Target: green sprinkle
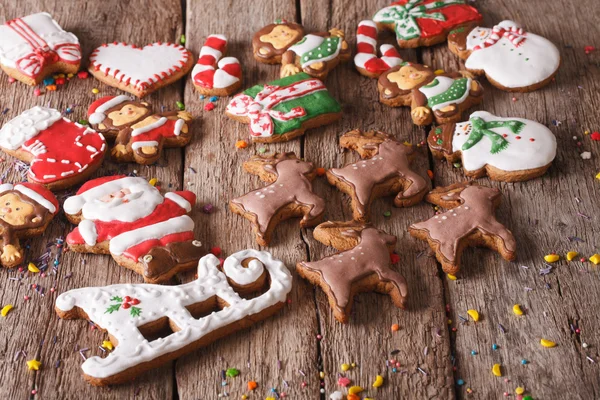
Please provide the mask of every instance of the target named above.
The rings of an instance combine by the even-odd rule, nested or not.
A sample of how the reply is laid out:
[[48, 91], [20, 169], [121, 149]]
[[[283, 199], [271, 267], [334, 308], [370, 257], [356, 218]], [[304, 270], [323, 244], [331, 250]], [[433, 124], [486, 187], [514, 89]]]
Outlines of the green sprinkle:
[[258, 152], [262, 154], [266, 152], [268, 150], [264, 147], [262, 147], [258, 149]]
[[454, 168], [461, 168], [461, 163], [455, 162], [457, 163], [453, 163]]
[[389, 217], [391, 216], [391, 212], [389, 211], [385, 211], [383, 214], [384, 217]]
[[186, 43], [186, 39], [184, 34], [182, 34], [180, 40], [180, 44], [183, 45]]
[[443, 144], [443, 140], [440, 138], [435, 142], [439, 145], [442, 145]]
[[239, 375], [240, 373], [240, 371], [238, 369], [234, 368], [229, 368], [228, 370], [227, 368], [226, 375], [228, 377], [235, 377]]
[[185, 110], [185, 106], [183, 102], [179, 101], [177, 101], [176, 104], [177, 108], [182, 111]]
[[77, 122], [81, 125], [88, 125], [88, 121], [84, 119], [82, 119]]

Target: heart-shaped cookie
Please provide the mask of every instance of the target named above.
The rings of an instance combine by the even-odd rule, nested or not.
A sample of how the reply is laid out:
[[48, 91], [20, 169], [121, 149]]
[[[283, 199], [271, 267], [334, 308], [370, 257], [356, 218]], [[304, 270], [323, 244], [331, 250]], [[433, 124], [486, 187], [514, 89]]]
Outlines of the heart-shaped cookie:
[[104, 44], [93, 51], [90, 57], [89, 71], [98, 79], [107, 84], [134, 94], [140, 98], [183, 77], [193, 67], [193, 57], [187, 49], [177, 44], [157, 42], [140, 48], [130, 44], [114, 42], [115, 43]]

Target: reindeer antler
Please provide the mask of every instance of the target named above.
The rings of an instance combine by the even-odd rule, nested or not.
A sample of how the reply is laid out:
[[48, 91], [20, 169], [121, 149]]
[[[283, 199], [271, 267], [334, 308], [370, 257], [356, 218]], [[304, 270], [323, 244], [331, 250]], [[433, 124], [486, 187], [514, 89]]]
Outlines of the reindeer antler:
[[359, 129], [355, 129], [344, 134], [340, 137], [340, 147], [356, 151], [363, 158], [370, 158], [378, 154], [379, 148], [379, 144], [383, 143], [385, 140], [390, 139], [390, 136], [380, 131], [370, 130], [372, 131], [363, 132]]

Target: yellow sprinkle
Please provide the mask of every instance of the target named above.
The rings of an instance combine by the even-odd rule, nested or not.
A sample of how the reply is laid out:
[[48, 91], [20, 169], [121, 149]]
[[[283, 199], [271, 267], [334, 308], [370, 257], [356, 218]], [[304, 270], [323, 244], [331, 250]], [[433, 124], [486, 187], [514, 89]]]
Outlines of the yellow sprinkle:
[[595, 254], [589, 258], [589, 262], [590, 261], [596, 265], [598, 265], [600, 262], [600, 256], [599, 254]]
[[272, 397], [268, 397], [264, 400], [274, 400], [276, 399]]
[[111, 341], [103, 341], [101, 347], [108, 350], [113, 350], [114, 348], [114, 347]]
[[248, 396], [244, 394], [241, 396], [241, 399], [244, 400], [248, 399]]
[[578, 252], [574, 251], [570, 251], [566, 254], [566, 258], [568, 261], [572, 261], [576, 257], [578, 256]]
[[378, 388], [382, 386], [384, 382], [384, 378], [380, 375], [377, 375], [375, 380], [373, 384], [372, 385], [373, 387]]
[[452, 280], [453, 281], [457, 280], [457, 277], [455, 275], [451, 274], [448, 273], [447, 275], [448, 279]]
[[467, 310], [467, 314], [476, 322], [479, 320], [479, 315], [478, 311], [477, 311], [473, 309], [469, 309], [471, 310]]
[[500, 377], [502, 376], [501, 365], [499, 364], [494, 364], [492, 368], [492, 372], [494, 376]]
[[543, 347], [550, 348], [554, 347], [557, 345], [556, 343], [549, 340], [543, 339], [542, 340], [541, 338], [540, 343]]
[[350, 369], [350, 365], [348, 364], [342, 364], [341, 366], [341, 370], [344, 372], [348, 371]]
[[440, 75], [446, 72], [443, 69], [439, 69], [434, 72], [435, 74], [436, 75]]
[[29, 263], [28, 266], [28, 270], [31, 272], [35, 273], [39, 273], [40, 271], [36, 266], [35, 264], [31, 263]]
[[153, 186], [156, 186], [157, 182], [158, 184], [158, 180], [157, 178], [153, 178], [149, 180], [149, 184]]
[[597, 178], [595, 179], [600, 179], [600, 173], [599, 173], [595, 176]]
[[100, 91], [96, 88], [93, 88], [92, 91], [93, 94], [98, 94], [99, 92]]
[[588, 131], [587, 129], [584, 133], [585, 135], [589, 135], [590, 133], [589, 129]]
[[364, 389], [360, 386], [353, 386], [349, 388], [348, 391], [349, 394], [357, 394], [362, 392], [363, 390]]
[[520, 305], [519, 304], [515, 304], [512, 309], [514, 314], [520, 316], [524, 314], [523, 310], [522, 310]]
[[354, 361], [352, 364], [351, 362], [351, 367], [354, 368], [356, 367], [356, 363]]
[[518, 395], [522, 395], [525, 391], [526, 390], [522, 387], [518, 387], [515, 389], [515, 393]]
[[408, 142], [409, 141], [405, 141], [402, 143], [406, 146], [412, 146], [412, 143]]
[[13, 307], [13, 305], [12, 304], [8, 304], [1, 309], [0, 313], [2, 317], [6, 317], [9, 312]]
[[26, 363], [29, 370], [34, 370], [38, 371], [40, 368], [42, 364], [40, 361], [33, 359], [32, 360], [28, 360]]
[[556, 254], [549, 254], [545, 256], [544, 257], [545, 261], [551, 263], [558, 261], [560, 258], [560, 256]]
[[75, 75], [73, 73], [69, 73], [67, 76], [67, 78], [71, 78]]
[[319, 374], [319, 375], [322, 380], [325, 376], [325, 374], [322, 370]]
[[448, 325], [452, 324], [452, 320], [450, 319], [448, 319]]

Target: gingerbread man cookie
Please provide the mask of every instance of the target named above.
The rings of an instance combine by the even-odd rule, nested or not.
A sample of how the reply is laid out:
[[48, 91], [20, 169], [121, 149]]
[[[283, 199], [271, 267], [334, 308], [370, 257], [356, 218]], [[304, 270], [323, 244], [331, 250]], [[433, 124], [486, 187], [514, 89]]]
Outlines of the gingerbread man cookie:
[[377, 48], [378, 30], [377, 25], [374, 21], [368, 20], [364, 20], [359, 23], [357, 31], [357, 53], [354, 58], [354, 62], [357, 69], [362, 75], [372, 78], [378, 77], [384, 72], [403, 63], [403, 61], [399, 53], [392, 45], [384, 44], [380, 46], [381, 57], [377, 57]]
[[500, 89], [512, 92], [526, 92], [536, 90], [550, 83], [558, 70], [561, 60], [560, 53], [554, 44], [545, 38], [526, 31], [518, 24], [512, 21], [506, 20], [491, 28], [479, 27], [464, 27], [453, 31], [448, 37], [448, 43], [450, 50], [464, 60], [466, 69], [476, 74], [485, 75], [492, 84]]
[[194, 67], [191, 74], [194, 86], [201, 94], [209, 96], [226, 96], [231, 94], [238, 90], [242, 82], [242, 72], [240, 64], [237, 58], [233, 57], [223, 57], [227, 50], [227, 38], [223, 35], [213, 34], [208, 37], [201, 49], [198, 61]]
[[[108, 332], [115, 349], [104, 358], [93, 356], [86, 359], [82, 365], [84, 379], [96, 386], [119, 384], [132, 380], [142, 373], [207, 345], [216, 340], [271, 316], [284, 306], [292, 286], [292, 276], [284, 264], [267, 252], [254, 250], [244, 250], [225, 258], [222, 268], [218, 258], [211, 254], [203, 257], [198, 264], [198, 278], [194, 281], [176, 286], [169, 286], [142, 284], [118, 284], [109, 286], [74, 289], [57, 296], [55, 307], [57, 313], [61, 319], [86, 319]], [[243, 294], [243, 287], [248, 286], [249, 282], [262, 282], [258, 296], [250, 297]], [[171, 333], [152, 340], [147, 338], [159, 335], [170, 329]], [[245, 268], [247, 260], [251, 268]]]
[[556, 155], [556, 139], [553, 133], [546, 126], [534, 121], [518, 118], [501, 118], [484, 111], [478, 111], [470, 115], [469, 121], [452, 124], [447, 124], [432, 128], [427, 142], [435, 158], [445, 158], [450, 162], [462, 161], [463, 170], [467, 176], [476, 178], [487, 175], [493, 180], [511, 182], [529, 180], [543, 175], [550, 166]]
[[470, 23], [479, 21], [483, 18], [476, 9], [466, 4], [466, 0], [400, 0], [378, 11], [373, 18], [380, 28], [394, 31], [400, 48], [414, 48], [422, 46], [431, 46], [443, 42], [451, 30]]
[[111, 254], [117, 263], [143, 276], [146, 282], [155, 283], [165, 282], [178, 272], [193, 268], [202, 254], [201, 242], [194, 240], [194, 222], [188, 215], [192, 211], [196, 198], [195, 194], [188, 191], [169, 192], [162, 196], [158, 189], [141, 177], [110, 176], [94, 179], [84, 184], [74, 196], [68, 197], [64, 204], [64, 211], [70, 222], [79, 225], [67, 236], [66, 241], [72, 251], [86, 253]]
[[328, 297], [330, 306], [336, 319], [342, 323], [348, 323], [351, 312], [355, 294], [361, 292], [377, 292], [389, 295], [392, 300], [397, 307], [404, 308], [408, 292], [405, 278], [392, 268], [391, 255], [395, 247], [397, 239], [371, 226], [352, 221], [348, 222], [334, 222], [328, 221], [317, 226], [313, 233], [315, 239], [340, 251], [340, 253], [312, 262], [305, 261], [297, 264], [298, 273], [313, 284], [321, 287]]
[[284, 53], [293, 45], [299, 41], [304, 37], [304, 29], [301, 25], [283, 20], [279, 20], [262, 28], [253, 36], [252, 42], [254, 58], [261, 63], [270, 64], [280, 64]]
[[54, 195], [42, 185], [31, 183], [21, 183], [14, 185], [5, 183], [0, 185], [0, 236], [2, 240], [0, 246], [0, 263], [3, 267], [10, 268], [18, 266], [23, 261], [23, 251], [18, 240], [42, 235], [53, 218], [57, 214], [59, 207], [58, 202]]
[[0, 130], [0, 148], [6, 153], [30, 164], [30, 168], [27, 174], [28, 181], [41, 184], [52, 190], [61, 190], [78, 184], [86, 180], [101, 166], [106, 150], [106, 143], [103, 135], [87, 127], [71, 121], [63, 117], [59, 111], [51, 108], [36, 106], [22, 113], [5, 124]]
[[500, 204], [501, 194], [498, 189], [478, 185], [474, 182], [467, 182], [434, 189], [426, 197], [426, 201], [449, 210], [438, 214], [426, 221], [413, 224], [409, 227], [409, 233], [416, 238], [427, 241], [434, 252], [444, 271], [449, 274], [455, 274], [459, 271], [462, 252], [468, 247], [486, 247], [499, 253], [505, 260], [510, 261], [514, 260], [516, 256], [516, 242], [514, 236], [506, 227], [496, 220], [495, 211]]
[[89, 122], [93, 127], [116, 143], [110, 153], [117, 162], [136, 162], [140, 164], [147, 165], [154, 163], [159, 159], [163, 148], [182, 147], [188, 144], [192, 137], [188, 124], [193, 120], [192, 116], [187, 111], [173, 111], [156, 114], [152, 114], [150, 105], [145, 102], [133, 100], [129, 97], [124, 95], [102, 97], [91, 104], [88, 110]]
[[483, 99], [483, 87], [467, 72], [455, 72], [436, 75], [429, 66], [410, 63], [404, 63], [385, 72], [379, 77], [378, 86], [381, 102], [392, 107], [411, 106], [411, 116], [415, 125], [429, 125], [434, 121], [438, 124], [458, 122], [462, 119], [463, 112], [469, 108], [480, 103]]
[[313, 192], [311, 181], [317, 176], [312, 164], [298, 159], [294, 153], [282, 153], [267, 157], [255, 156], [248, 161], [244, 163], [244, 169], [251, 174], [258, 175], [262, 181], [269, 183], [269, 185], [253, 191], [234, 199], [230, 203], [230, 210], [242, 216], [252, 222], [253, 230], [256, 236], [257, 243], [262, 246], [268, 246], [271, 240], [272, 233], [278, 223], [284, 220], [301, 216], [300, 227], [307, 227], [316, 225], [323, 216], [325, 209], [325, 201]]
[[348, 165], [342, 168], [334, 168], [327, 171], [327, 178], [330, 183], [351, 197], [353, 214], [353, 219], [359, 221], [365, 221], [369, 219], [370, 207], [373, 200], [379, 197], [390, 195], [395, 195], [394, 204], [398, 207], [407, 207], [420, 202], [427, 192], [428, 185], [426, 180], [410, 168], [410, 164], [415, 154], [413, 147], [399, 142], [381, 132], [372, 131], [364, 133], [359, 130], [355, 130], [345, 133], [340, 139], [340, 146], [346, 149], [350, 149], [358, 152], [363, 160]]
[[75, 74], [79, 70], [81, 58], [81, 51], [78, 39], [74, 34], [63, 30], [50, 14], [43, 12], [11, 20], [0, 26], [0, 67], [10, 76], [29, 85], [38, 85], [46, 76], [56, 73]]

